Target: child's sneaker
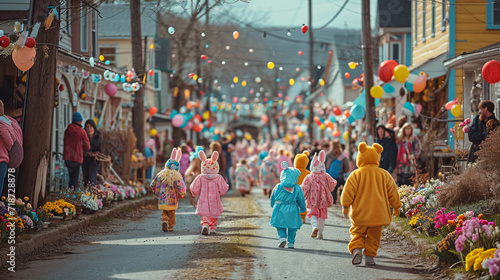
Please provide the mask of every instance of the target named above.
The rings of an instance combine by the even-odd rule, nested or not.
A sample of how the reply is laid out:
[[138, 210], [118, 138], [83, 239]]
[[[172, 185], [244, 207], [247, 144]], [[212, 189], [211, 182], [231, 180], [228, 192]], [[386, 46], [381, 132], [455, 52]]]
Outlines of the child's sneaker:
[[174, 231], [174, 228], [173, 227], [169, 227], [168, 230], [169, 231]]
[[164, 222], [162, 224], [162, 231], [164, 232], [168, 232], [169, 230], [168, 223]]
[[294, 249], [294, 243], [288, 243], [288, 246], [287, 247], [291, 249]]
[[369, 256], [365, 256], [365, 265], [367, 266], [371, 266], [375, 265], [374, 257]]
[[209, 235], [209, 229], [207, 225], [203, 225], [202, 228], [202, 232], [201, 230], [202, 235]]
[[285, 247], [287, 242], [286, 243], [286, 239], [282, 238], [280, 238], [279, 241], [279, 246], [277, 247], [282, 248], [284, 248]]
[[312, 238], [316, 238], [318, 235], [318, 233], [319, 229], [317, 228], [313, 228], [311, 236]]
[[361, 264], [362, 260], [362, 249], [354, 249], [353, 254], [352, 264], [354, 265], [358, 265]]
[[317, 239], [323, 239], [323, 234], [322, 233], [318, 233]]
[[215, 229], [210, 229], [210, 234], [216, 234], [217, 233]]

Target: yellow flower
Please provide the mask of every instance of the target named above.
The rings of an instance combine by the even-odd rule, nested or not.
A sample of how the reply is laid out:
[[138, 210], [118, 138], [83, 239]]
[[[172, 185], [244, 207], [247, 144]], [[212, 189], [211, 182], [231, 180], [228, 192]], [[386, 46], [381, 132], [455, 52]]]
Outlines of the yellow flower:
[[474, 265], [474, 271], [482, 269], [482, 264], [485, 259], [493, 258], [496, 250], [498, 250], [495, 248], [491, 248], [493, 249], [489, 249], [480, 253], [479, 257], [475, 260]]
[[29, 199], [26, 195], [24, 198], [25, 201], [29, 201]]
[[1, 200], [6, 200], [6, 198], [7, 197], [3, 196], [2, 195]]
[[465, 265], [466, 271], [469, 271], [472, 266], [474, 265], [476, 260], [484, 250], [483, 248], [479, 248], [470, 252], [466, 257], [466, 267]]

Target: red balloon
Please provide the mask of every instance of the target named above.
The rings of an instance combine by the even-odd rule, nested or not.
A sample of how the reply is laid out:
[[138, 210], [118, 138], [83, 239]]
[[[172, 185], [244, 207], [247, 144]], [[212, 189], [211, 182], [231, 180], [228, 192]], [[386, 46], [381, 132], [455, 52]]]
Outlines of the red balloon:
[[149, 75], [152, 76], [154, 75], [154, 71], [153, 70], [149, 70]]
[[346, 71], [345, 76], [348, 80], [350, 78], [350, 74], [351, 73], [347, 72]]
[[7, 48], [10, 44], [10, 39], [6, 36], [4, 35], [0, 37], [0, 47], [5, 48]]
[[25, 42], [25, 46], [29, 48], [33, 48], [35, 46], [36, 42], [34, 38], [30, 37], [28, 37]]
[[203, 127], [203, 125], [194, 125], [193, 128], [194, 131], [198, 133], [202, 131]]
[[342, 112], [340, 108], [338, 107], [336, 107], [333, 109], [333, 113], [338, 116], [342, 114]]
[[201, 55], [201, 59], [206, 60], [208, 58], [207, 55], [203, 55], [205, 54]]
[[332, 136], [335, 137], [339, 137], [340, 135], [340, 131], [336, 130], [337, 131], [332, 132]]
[[303, 52], [301, 51], [298, 52], [299, 55], [303, 55]]
[[194, 119], [197, 119], [201, 124], [202, 120], [202, 117], [198, 114], [197, 113], [194, 117]]
[[304, 24], [303, 25], [301, 28], [303, 34], [305, 34], [308, 30], [308, 26]]
[[500, 62], [499, 62], [495, 60], [491, 60], [484, 64], [483, 68], [482, 69], [482, 73], [483, 79], [487, 82], [491, 84], [494, 84], [500, 81]]
[[393, 60], [387, 60], [383, 62], [382, 62], [379, 67], [379, 76], [380, 80], [386, 83], [390, 81], [391, 81], [393, 74], [394, 69], [398, 64], [399, 63]]
[[152, 116], [158, 112], [158, 109], [157, 108], [153, 106], [154, 107], [150, 107], [148, 112], [150, 116]]
[[59, 91], [63, 91], [64, 90], [64, 86], [65, 85], [61, 84], [59, 86]]

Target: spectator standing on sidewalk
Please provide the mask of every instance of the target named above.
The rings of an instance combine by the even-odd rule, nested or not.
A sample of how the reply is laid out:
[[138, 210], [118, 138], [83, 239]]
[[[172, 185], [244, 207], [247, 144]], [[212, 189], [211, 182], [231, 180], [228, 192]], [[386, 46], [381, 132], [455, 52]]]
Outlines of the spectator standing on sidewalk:
[[474, 154], [480, 149], [479, 145], [485, 140], [488, 134], [486, 125], [488, 121], [492, 120], [496, 120], [494, 113], [494, 103], [488, 100], [485, 100], [480, 103], [478, 107], [479, 111], [479, 115], [475, 117], [471, 124], [469, 128], [468, 138], [472, 143], [468, 156], [468, 163], [473, 163], [477, 160], [477, 156]]
[[63, 158], [68, 169], [70, 179], [69, 180], [69, 188], [73, 187], [78, 188], [78, 183], [80, 168], [83, 162], [83, 157], [84, 153], [90, 149], [90, 143], [87, 134], [81, 125], [83, 118], [79, 112], [75, 112], [72, 117], [72, 122], [64, 132], [64, 141]]

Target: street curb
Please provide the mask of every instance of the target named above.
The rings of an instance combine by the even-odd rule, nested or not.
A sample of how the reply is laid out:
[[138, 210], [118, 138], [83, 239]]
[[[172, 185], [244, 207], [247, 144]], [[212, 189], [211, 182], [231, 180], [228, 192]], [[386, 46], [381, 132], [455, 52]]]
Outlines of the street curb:
[[7, 262], [10, 257], [6, 255], [9, 254], [11, 245], [15, 247], [15, 258], [17, 258], [28, 255], [45, 245], [52, 244], [68, 236], [69, 234], [74, 232], [87, 226], [96, 220], [112, 216], [118, 212], [130, 207], [138, 207], [152, 203], [157, 203], [157, 198], [153, 195], [147, 195], [147, 196], [137, 199], [120, 202], [111, 206], [111, 208], [99, 211], [93, 214], [81, 216], [79, 219], [66, 221], [56, 227], [44, 230], [40, 233], [35, 235], [30, 239], [22, 242], [17, 240], [15, 245], [5, 244], [6, 248], [0, 249], [0, 268], [8, 266]]
[[425, 241], [421, 239], [417, 238], [414, 238], [411, 234], [406, 231], [404, 231], [402, 227], [396, 221], [392, 221], [390, 225], [387, 226], [387, 229], [392, 231], [396, 233], [401, 233], [401, 237], [402, 235], [406, 241], [416, 247], [421, 252], [425, 252], [425, 251], [433, 248], [434, 246], [429, 244]]

